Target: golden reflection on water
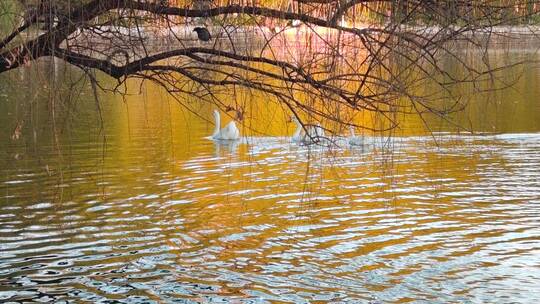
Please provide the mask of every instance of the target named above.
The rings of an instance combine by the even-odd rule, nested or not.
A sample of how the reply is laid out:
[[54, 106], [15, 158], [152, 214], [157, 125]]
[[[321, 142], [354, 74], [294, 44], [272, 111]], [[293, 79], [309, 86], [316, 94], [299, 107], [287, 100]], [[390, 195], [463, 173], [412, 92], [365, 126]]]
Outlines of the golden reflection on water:
[[[477, 118], [479, 130], [522, 131], [530, 133], [479, 136], [435, 134], [436, 142], [426, 134], [417, 118], [405, 119], [396, 138], [369, 137], [364, 151], [347, 147], [329, 149], [296, 145], [287, 140], [295, 127], [286, 123], [289, 114], [273, 101], [245, 93], [232, 102], [245, 102], [248, 119], [240, 130], [249, 139], [236, 145], [219, 145], [205, 138], [212, 132], [211, 107], [191, 100], [193, 113], [185, 110], [159, 88], [147, 83], [141, 93], [122, 97], [105, 94], [101, 96], [104, 130], [99, 129], [96, 109], [89, 88], [82, 89], [76, 113], [61, 136], [62, 147], [54, 147], [47, 117], [47, 98], [36, 96], [39, 118], [25, 124], [22, 140], [12, 141], [4, 127], [0, 147], [2, 152], [0, 224], [0, 300], [46, 299], [96, 302], [110, 300], [170, 302], [174, 299], [234, 302], [330, 302], [397, 302], [420, 301], [460, 302], [531, 301], [538, 300], [540, 237], [540, 176], [537, 169], [540, 162], [539, 111], [531, 104], [538, 92], [522, 83], [524, 97], [512, 91], [497, 98], [501, 104], [483, 117], [486, 108], [474, 103], [466, 115]], [[23, 110], [25, 97], [11, 90], [1, 109], [10, 114], [1, 116], [3, 126], [12, 126]], [[437, 131], [449, 131], [453, 128], [439, 124]], [[533, 80], [538, 76], [533, 72], [524, 79]], [[504, 101], [520, 100], [515, 106]], [[482, 127], [491, 116], [496, 120]], [[33, 129], [39, 143], [33, 143]], [[512, 123], [519, 114], [520, 122]]]

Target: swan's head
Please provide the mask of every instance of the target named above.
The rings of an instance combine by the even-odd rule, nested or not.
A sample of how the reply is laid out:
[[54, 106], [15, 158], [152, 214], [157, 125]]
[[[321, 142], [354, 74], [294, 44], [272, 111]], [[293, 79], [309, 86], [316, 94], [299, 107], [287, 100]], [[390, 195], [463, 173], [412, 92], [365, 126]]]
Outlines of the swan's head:
[[213, 112], [214, 119], [215, 118], [219, 118], [220, 115], [218, 111], [214, 109]]
[[298, 124], [299, 122], [297, 118], [295, 117], [297, 116], [291, 115], [288, 121], [287, 119], [288, 124], [289, 123], [296, 123]]

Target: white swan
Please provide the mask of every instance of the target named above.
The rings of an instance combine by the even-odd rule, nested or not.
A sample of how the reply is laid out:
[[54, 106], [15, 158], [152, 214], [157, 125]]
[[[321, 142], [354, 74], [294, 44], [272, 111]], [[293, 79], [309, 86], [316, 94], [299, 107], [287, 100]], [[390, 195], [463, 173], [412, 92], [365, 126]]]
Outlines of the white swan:
[[354, 146], [363, 146], [364, 144], [364, 140], [363, 136], [356, 136], [355, 133], [353, 126], [351, 126], [349, 127], [350, 135], [348, 141], [349, 145]]
[[308, 129], [308, 136], [314, 138], [321, 138], [325, 136], [325, 134], [324, 130], [320, 124], [318, 123], [314, 126], [310, 126]]
[[240, 137], [240, 133], [234, 121], [229, 122], [224, 128], [220, 129], [221, 124], [220, 123], [220, 113], [216, 110], [213, 111], [213, 112], [215, 123], [215, 127], [214, 131], [212, 135], [212, 139], [217, 140], [238, 140]]
[[291, 138], [293, 142], [301, 142], [304, 136], [303, 134], [304, 132], [302, 125], [299, 122], [295, 117], [291, 117], [291, 121], [295, 123], [297, 127]]
[[297, 27], [301, 25], [302, 23], [302, 21], [295, 19], [294, 21], [293, 19], [291, 23], [290, 23], [292, 27]]
[[297, 127], [291, 138], [295, 142], [299, 142], [309, 144], [317, 142], [321, 140], [325, 136], [324, 129], [318, 124], [315, 126], [307, 126], [307, 135], [303, 127], [300, 123], [295, 117], [291, 117], [291, 121], [295, 123]]

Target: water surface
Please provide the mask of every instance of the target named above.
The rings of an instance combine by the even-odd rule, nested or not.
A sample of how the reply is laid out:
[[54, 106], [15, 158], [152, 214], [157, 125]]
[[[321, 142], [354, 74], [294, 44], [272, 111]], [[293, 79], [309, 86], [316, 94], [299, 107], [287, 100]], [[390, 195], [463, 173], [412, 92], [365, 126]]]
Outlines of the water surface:
[[[540, 301], [540, 109], [537, 71], [529, 68], [516, 89], [481, 97], [461, 116], [473, 121], [476, 131], [498, 133], [483, 135], [444, 133], [426, 134], [419, 120], [410, 117], [395, 137], [368, 137], [364, 148], [339, 147], [330, 149], [300, 146], [289, 141], [293, 126], [285, 124], [286, 116], [277, 110], [260, 105], [242, 130], [249, 137], [237, 145], [217, 144], [205, 138], [214, 126], [207, 121], [213, 108], [199, 105], [197, 115], [190, 113], [153, 86], [144, 86], [142, 92], [125, 98], [101, 93], [99, 111], [87, 82], [73, 88], [53, 90], [55, 74], [73, 79], [81, 74], [62, 65], [52, 69], [44, 63], [41, 81], [35, 81], [30, 67], [1, 77], [0, 129], [0, 301], [163, 303], [168, 302], [192, 303], [341, 302], [357, 303], [418, 302], [469, 302], [534, 303]], [[22, 124], [19, 138], [11, 138], [18, 123]], [[438, 131], [454, 131], [451, 127], [439, 125]], [[66, 98], [68, 90], [78, 98]], [[272, 119], [262, 114], [273, 113]]]

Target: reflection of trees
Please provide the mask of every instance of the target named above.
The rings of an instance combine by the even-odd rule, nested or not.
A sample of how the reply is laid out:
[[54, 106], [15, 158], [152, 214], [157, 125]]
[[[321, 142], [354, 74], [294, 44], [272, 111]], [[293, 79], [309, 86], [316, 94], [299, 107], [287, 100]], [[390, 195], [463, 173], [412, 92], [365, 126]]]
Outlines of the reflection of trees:
[[[258, 91], [281, 103], [298, 117], [352, 124], [352, 116], [359, 112], [375, 113], [385, 121], [378, 130], [394, 128], [397, 124], [393, 115], [397, 112], [429, 113], [444, 116], [460, 108], [453, 99], [441, 107], [417, 88], [429, 83], [444, 91], [457, 84], [484, 81], [495, 68], [487, 62], [480, 66], [474, 66], [459, 54], [461, 48], [485, 48], [489, 40], [477, 33], [497, 25], [511, 23], [530, 15], [536, 8], [523, 2], [458, 1], [363, 1], [305, 0], [289, 2], [270, 1], [254, 4], [214, 2], [210, 5], [194, 5], [192, 9], [177, 1], [102, 0], [52, 1], [21, 1], [28, 6], [19, 13], [19, 22], [0, 40], [0, 73], [14, 69], [42, 57], [55, 56], [86, 71], [99, 70], [117, 79], [118, 88], [129, 78], [138, 78], [158, 83], [180, 100], [182, 94], [189, 94], [243, 116], [241, 106], [222, 103], [217, 94], [233, 94], [239, 88]], [[208, 43], [197, 41], [191, 31], [196, 22], [195, 18], [203, 18], [214, 38]], [[449, 73], [441, 58], [452, 57], [467, 70], [460, 78]]]

